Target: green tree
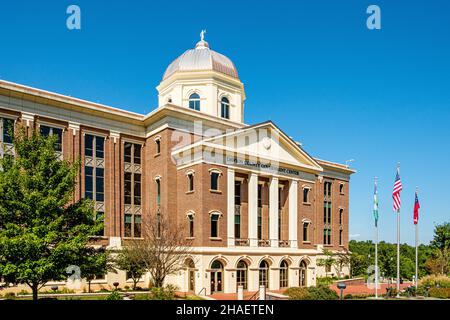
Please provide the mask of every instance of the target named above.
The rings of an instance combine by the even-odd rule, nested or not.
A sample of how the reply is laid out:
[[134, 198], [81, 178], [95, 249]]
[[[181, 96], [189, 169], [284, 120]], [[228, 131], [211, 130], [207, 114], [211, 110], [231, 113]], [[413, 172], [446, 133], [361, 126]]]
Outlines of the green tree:
[[317, 260], [317, 265], [325, 267], [326, 278], [327, 276], [328, 278], [328, 270], [332, 267], [335, 262], [334, 254], [329, 250], [325, 249], [323, 251], [323, 255], [326, 257]]
[[38, 299], [38, 290], [50, 280], [61, 280], [67, 277], [66, 268], [70, 265], [83, 263], [83, 257], [89, 256], [88, 243], [90, 236], [97, 234], [103, 227], [102, 223], [93, 221], [94, 213], [92, 201], [84, 200], [73, 203], [72, 197], [76, 183], [76, 176], [79, 169], [79, 162], [71, 163], [59, 160], [54, 150], [56, 137], [46, 138], [35, 132], [28, 136], [23, 128], [19, 128], [14, 138], [15, 156], [5, 156], [0, 162], [0, 274], [7, 282], [27, 284], [32, 290], [34, 300]]
[[434, 233], [434, 237], [432, 241], [431, 240], [431, 245], [434, 250], [434, 252], [429, 262], [429, 265], [434, 265], [434, 270], [432, 271], [442, 274], [448, 274], [450, 271], [450, 221], [442, 224], [435, 226]]
[[114, 264], [117, 268], [126, 272], [127, 278], [131, 278], [133, 282], [133, 290], [137, 290], [136, 289], [137, 284], [142, 277], [146, 271], [146, 265], [144, 260], [137, 246], [130, 245], [122, 247], [122, 248], [114, 259]]
[[88, 247], [85, 255], [78, 264], [81, 271], [81, 275], [85, 278], [88, 283], [88, 292], [91, 293], [91, 284], [94, 279], [104, 277], [104, 276], [110, 268], [108, 257], [108, 251], [106, 251], [104, 247], [96, 248], [92, 247]]
[[333, 264], [336, 269], [338, 272], [338, 276], [341, 277], [342, 272], [345, 267], [350, 267], [350, 263], [351, 259], [350, 253], [346, 250], [342, 250], [344, 251], [340, 251], [335, 254], [334, 255], [334, 260]]

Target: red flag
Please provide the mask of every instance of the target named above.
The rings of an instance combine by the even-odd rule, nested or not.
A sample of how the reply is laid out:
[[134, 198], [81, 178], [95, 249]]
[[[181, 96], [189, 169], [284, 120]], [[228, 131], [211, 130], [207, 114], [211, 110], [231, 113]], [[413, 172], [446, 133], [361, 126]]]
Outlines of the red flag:
[[418, 198], [417, 191], [415, 194], [414, 215], [414, 224], [417, 224], [418, 222], [419, 216], [419, 212], [420, 204]]

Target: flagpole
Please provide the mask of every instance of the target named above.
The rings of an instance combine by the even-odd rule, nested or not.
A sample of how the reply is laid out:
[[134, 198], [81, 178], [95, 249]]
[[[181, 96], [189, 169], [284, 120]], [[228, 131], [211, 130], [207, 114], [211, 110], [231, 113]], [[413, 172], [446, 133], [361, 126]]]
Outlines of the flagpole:
[[[415, 225], [415, 244], [416, 248], [415, 255], [416, 260], [415, 281], [415, 286], [417, 292], [418, 286], [418, 247], [419, 235], [418, 222], [418, 218], [417, 221]], [[418, 187], [416, 187], [416, 196], [418, 193]]]
[[[378, 287], [379, 283], [378, 260], [378, 222], [376, 217], [375, 224], [375, 298], [378, 299]], [[377, 177], [375, 177], [375, 187], [377, 184]], [[377, 211], [378, 209], [378, 204], [377, 206]]]
[[401, 297], [400, 296], [400, 209], [398, 209], [397, 212], [397, 298]]
[[[398, 208], [397, 211], [397, 298], [401, 297], [400, 296], [400, 208]], [[397, 166], [398, 172], [400, 169], [400, 163], [399, 162]]]
[[378, 299], [378, 292], [379, 280], [378, 257], [378, 226], [376, 223], [375, 230], [375, 278], [375, 298]]

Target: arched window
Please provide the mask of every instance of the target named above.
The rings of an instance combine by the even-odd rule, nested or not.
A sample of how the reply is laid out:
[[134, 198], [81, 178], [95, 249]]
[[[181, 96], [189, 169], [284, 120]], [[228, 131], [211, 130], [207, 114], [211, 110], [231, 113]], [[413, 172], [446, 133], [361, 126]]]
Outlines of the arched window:
[[308, 231], [310, 222], [306, 221], [304, 222], [303, 223], [303, 242], [308, 242], [309, 240], [309, 236]]
[[262, 286], [262, 285], [268, 288], [269, 280], [269, 264], [266, 262], [268, 261], [262, 260], [259, 266], [259, 285]]
[[285, 259], [284, 259], [280, 265], [280, 288], [284, 288], [288, 287], [288, 264]]
[[190, 238], [193, 238], [194, 236], [194, 214], [193, 212], [189, 212], [187, 215], [188, 223], [188, 233]]
[[223, 265], [219, 260], [215, 260], [211, 265], [211, 269], [223, 269]]
[[299, 282], [300, 287], [306, 287], [307, 285], [307, 264], [303, 259], [300, 264]]
[[221, 100], [221, 117], [227, 119], [231, 118], [230, 117], [229, 111], [230, 107], [230, 104], [228, 98], [224, 97]]
[[243, 286], [243, 289], [246, 290], [247, 288], [247, 274], [248, 266], [246, 262], [242, 260], [238, 262], [237, 267], [237, 286]]
[[310, 188], [308, 187], [304, 187], [303, 190], [303, 203], [305, 203], [309, 204], [310, 202], [309, 198], [310, 192]]
[[189, 100], [189, 108], [195, 110], [200, 111], [200, 96], [196, 93], [194, 93], [190, 95]]

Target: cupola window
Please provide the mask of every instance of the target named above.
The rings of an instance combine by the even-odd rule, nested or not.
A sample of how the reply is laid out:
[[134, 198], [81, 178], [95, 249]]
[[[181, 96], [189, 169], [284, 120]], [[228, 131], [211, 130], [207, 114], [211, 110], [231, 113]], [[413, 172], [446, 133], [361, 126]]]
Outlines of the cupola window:
[[230, 111], [229, 113], [230, 105], [229, 100], [225, 97], [224, 96], [221, 100], [221, 117], [227, 119], [231, 118], [230, 117]]
[[189, 108], [195, 110], [200, 111], [200, 96], [196, 93], [194, 93], [190, 95], [189, 100]]

